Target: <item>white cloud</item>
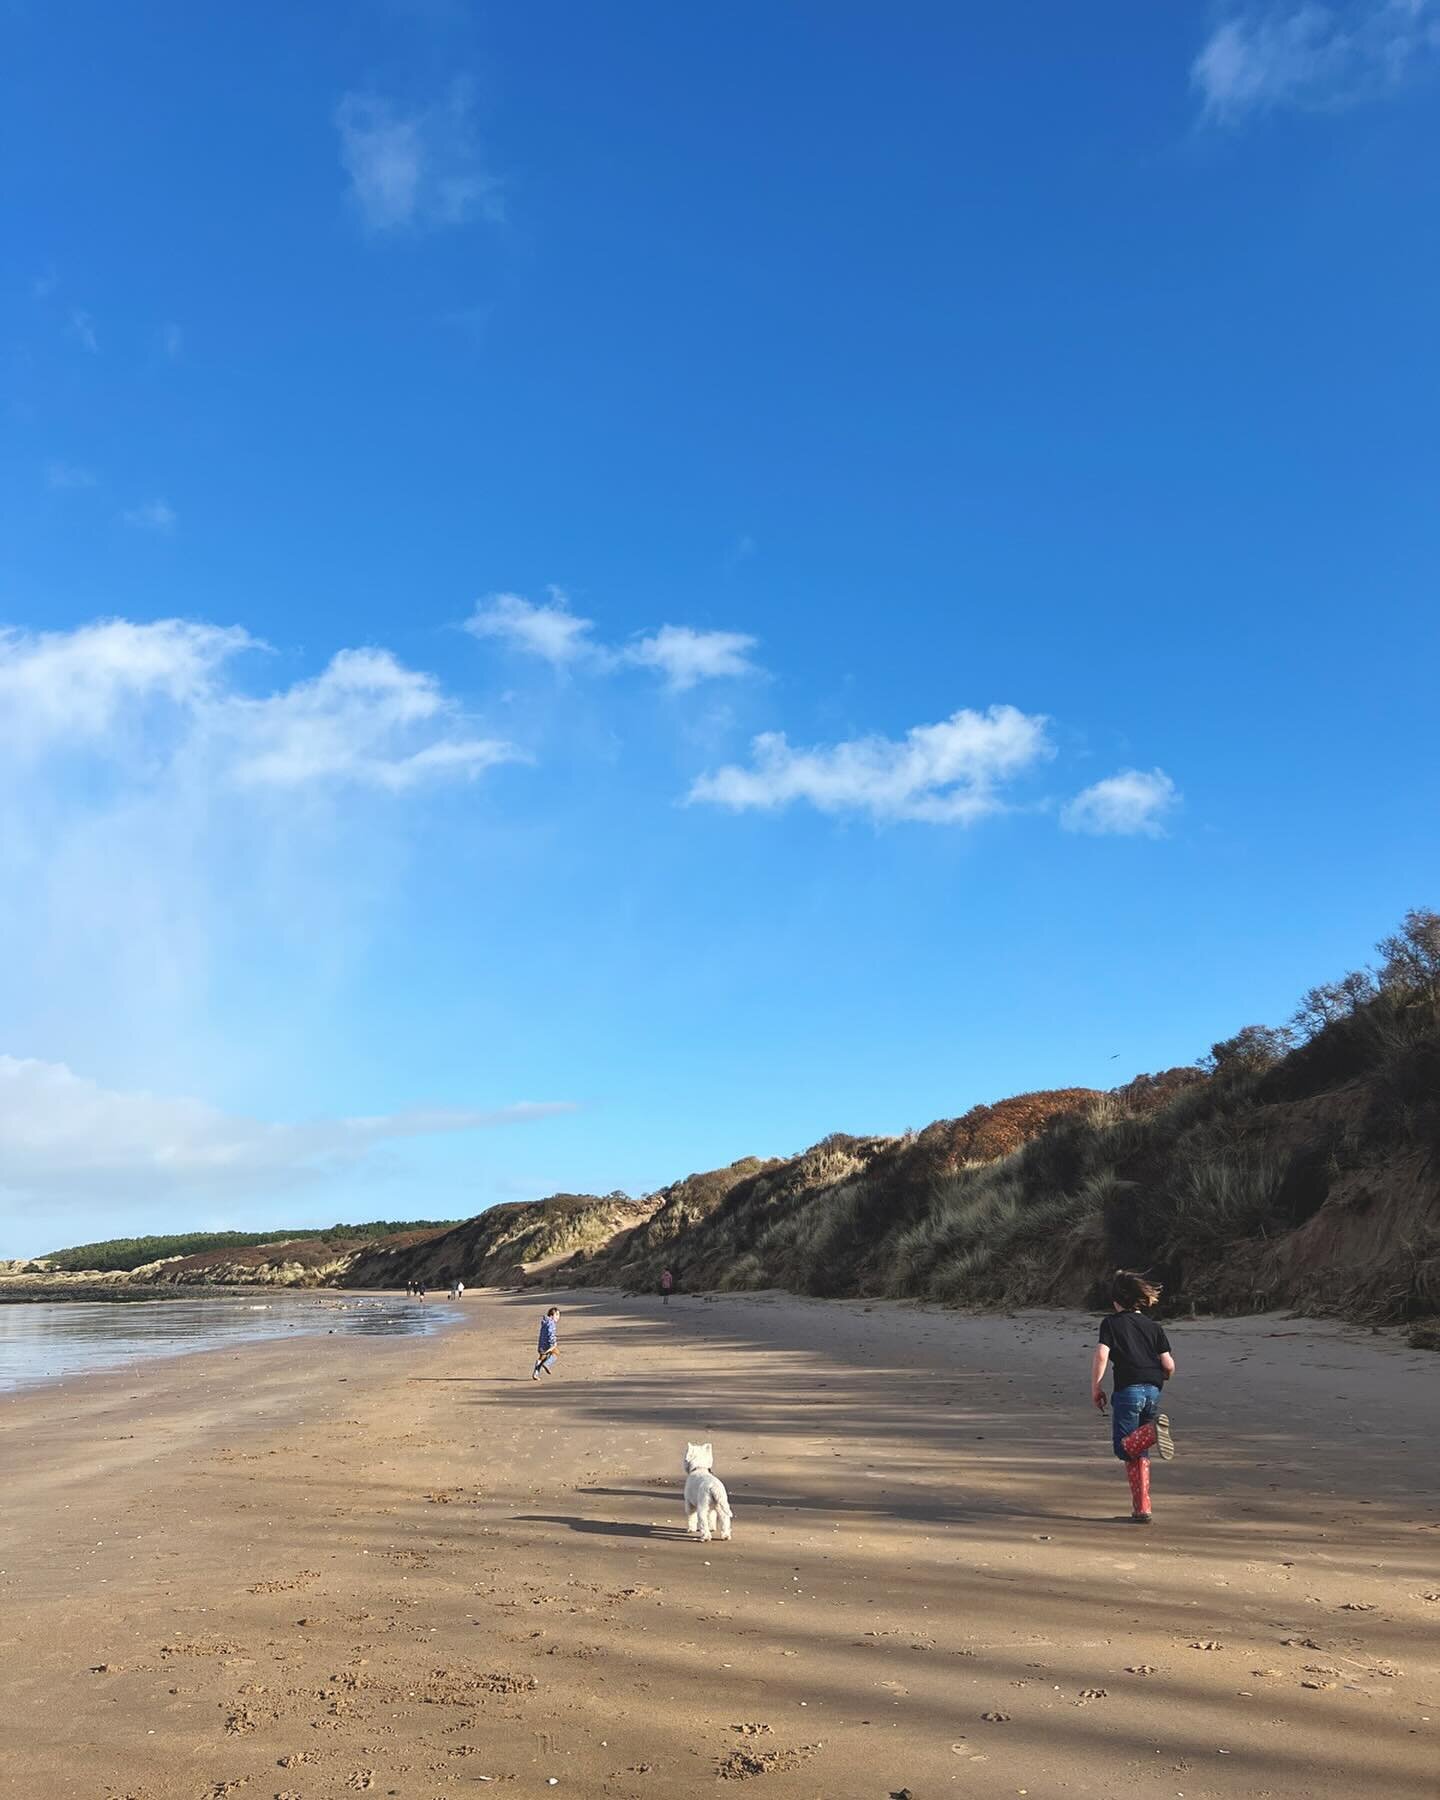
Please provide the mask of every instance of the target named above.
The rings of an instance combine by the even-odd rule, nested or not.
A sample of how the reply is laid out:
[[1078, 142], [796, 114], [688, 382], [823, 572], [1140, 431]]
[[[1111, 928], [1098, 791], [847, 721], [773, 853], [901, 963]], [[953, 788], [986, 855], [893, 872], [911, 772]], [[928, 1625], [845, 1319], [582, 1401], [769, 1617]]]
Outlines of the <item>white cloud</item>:
[[160, 347], [165, 354], [171, 358], [179, 358], [183, 350], [183, 334], [180, 326], [172, 321], [162, 327], [159, 336]]
[[1179, 803], [1181, 798], [1172, 779], [1158, 768], [1148, 772], [1125, 769], [1084, 789], [1063, 808], [1060, 819], [1066, 829], [1093, 835], [1163, 835], [1163, 820]]
[[1053, 755], [1043, 716], [1026, 714], [1002, 704], [984, 712], [962, 709], [941, 723], [912, 728], [901, 741], [872, 736], [808, 750], [793, 750], [783, 733], [765, 733], [753, 740], [751, 766], [728, 765], [696, 781], [689, 801], [715, 804], [734, 811], [781, 808], [801, 800], [826, 813], [859, 812], [877, 821], [905, 820], [968, 825], [1006, 808], [998, 787]]
[[612, 649], [594, 638], [594, 621], [574, 614], [563, 591], [551, 587], [549, 604], [534, 603], [515, 593], [496, 593], [479, 602], [464, 627], [477, 638], [498, 640], [513, 649], [543, 659], [558, 668], [584, 668], [593, 673], [609, 673], [626, 666], [645, 668], [662, 677], [672, 691], [684, 691], [704, 680], [738, 677], [763, 673], [746, 655], [758, 641], [747, 634], [668, 625], [641, 637], [623, 650]]
[[1392, 91], [1440, 55], [1440, 15], [1433, 0], [1355, 0], [1337, 7], [1309, 3], [1240, 14], [1218, 25], [1193, 63], [1191, 77], [1210, 119], [1230, 123], [1250, 113], [1284, 105], [1314, 109], [1349, 104]]
[[757, 639], [742, 633], [722, 631], [699, 631], [688, 627], [665, 625], [652, 635], [642, 638], [624, 652], [624, 661], [660, 672], [673, 691], [685, 691], [703, 680], [748, 676], [761, 672], [745, 653], [756, 647]]
[[[432, 676], [403, 667], [388, 651], [370, 649], [340, 651], [320, 676], [262, 700], [232, 697], [213, 725], [218, 735], [233, 738], [233, 775], [241, 784], [292, 788], [319, 781], [352, 782], [400, 792], [423, 781], [446, 776], [472, 776], [494, 765], [525, 759], [517, 747], [498, 739], [457, 734], [457, 711]], [[430, 737], [412, 748], [417, 733]]]
[[49, 487], [55, 490], [71, 490], [92, 488], [97, 485], [97, 478], [92, 472], [84, 468], [53, 459], [46, 467], [46, 480]]
[[97, 353], [99, 349], [98, 338], [92, 316], [82, 309], [75, 308], [70, 311], [69, 324], [71, 333], [88, 353]]
[[346, 93], [335, 112], [342, 164], [350, 180], [350, 197], [366, 229], [373, 233], [456, 226], [478, 217], [490, 223], [504, 222], [503, 183], [485, 168], [475, 136], [469, 87], [457, 81], [446, 98], [431, 108], [403, 111], [385, 97], [357, 92]]
[[215, 678], [222, 665], [241, 651], [261, 647], [244, 630], [171, 619], [143, 625], [117, 619], [93, 623], [74, 630], [34, 634], [0, 628], [0, 743], [11, 751], [38, 754], [51, 748], [67, 751], [116, 731], [118, 749], [133, 742], [118, 735], [123, 715], [162, 703], [196, 712], [216, 698]]
[[478, 603], [464, 628], [479, 639], [496, 639], [517, 650], [562, 667], [584, 661], [606, 661], [605, 654], [592, 637], [594, 622], [571, 613], [564, 593], [551, 588], [551, 605], [536, 604], [514, 593], [497, 593]]
[[166, 533], [172, 531], [178, 522], [178, 515], [164, 500], [158, 499], [124, 510], [121, 516], [125, 524], [138, 529]]
[[228, 670], [238, 655], [266, 647], [242, 629], [173, 619], [146, 624], [110, 619], [65, 632], [33, 634], [0, 630], [0, 743], [32, 757], [90, 746], [154, 779], [161, 767], [183, 767], [188, 778], [248, 788], [354, 784], [398, 793], [430, 779], [473, 775], [496, 764], [525, 759], [515, 745], [471, 732], [461, 711], [431, 675], [407, 668], [385, 650], [355, 649], [339, 651], [319, 675], [257, 698], [236, 688]]
[[45, 1056], [136, 1071], [134, 1082], [169, 1092], [199, 1079], [213, 1086], [252, 1075], [257, 1059], [304, 1080], [309, 1057], [325, 1057], [347, 968], [370, 961], [436, 819], [427, 797], [451, 792], [522, 751], [480, 727], [440, 682], [378, 648], [347, 649], [299, 682], [276, 678], [277, 656], [241, 627], [174, 620], [96, 622], [67, 632], [0, 632], [0, 937], [6, 948], [6, 1035]]
[[106, 1202], [258, 1196], [356, 1171], [377, 1147], [397, 1140], [473, 1131], [538, 1120], [576, 1110], [570, 1102], [524, 1102], [487, 1109], [418, 1108], [378, 1117], [332, 1118], [285, 1125], [226, 1113], [199, 1099], [112, 1090], [73, 1072], [66, 1064], [0, 1054], [0, 1201], [17, 1210], [36, 1200]]

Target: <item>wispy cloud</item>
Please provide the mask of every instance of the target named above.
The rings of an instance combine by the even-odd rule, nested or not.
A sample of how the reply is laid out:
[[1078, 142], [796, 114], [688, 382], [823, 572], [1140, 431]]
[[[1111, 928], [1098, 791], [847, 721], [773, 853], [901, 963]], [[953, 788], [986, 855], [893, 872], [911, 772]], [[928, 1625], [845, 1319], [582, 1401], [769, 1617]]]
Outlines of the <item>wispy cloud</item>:
[[334, 113], [342, 164], [350, 183], [350, 198], [366, 230], [376, 235], [461, 225], [476, 219], [499, 224], [505, 219], [503, 182], [486, 168], [474, 128], [469, 84], [457, 80], [446, 97], [429, 108], [407, 110], [374, 93], [348, 92]]
[[1435, 65], [1440, 55], [1440, 14], [1434, 0], [1353, 0], [1338, 6], [1311, 4], [1241, 12], [1218, 25], [1194, 61], [1191, 76], [1209, 119], [1231, 124], [1250, 114], [1282, 106], [1317, 109], [1347, 105], [1387, 93]]
[[1172, 779], [1159, 768], [1146, 772], [1127, 768], [1084, 789], [1063, 808], [1060, 819], [1066, 829], [1093, 835], [1140, 835], [1154, 837], [1163, 835], [1165, 818], [1179, 805], [1181, 797]]
[[261, 700], [232, 696], [212, 726], [216, 736], [234, 744], [233, 775], [241, 784], [293, 788], [319, 781], [359, 783], [398, 792], [439, 778], [475, 775], [503, 763], [525, 760], [523, 753], [506, 741], [463, 732], [458, 711], [431, 675], [406, 668], [385, 650], [364, 649], [341, 651], [318, 677]]
[[159, 346], [165, 355], [173, 359], [179, 358], [183, 351], [183, 333], [181, 327], [173, 322], [168, 322], [161, 327], [159, 334]]
[[0, 828], [5, 878], [0, 884], [0, 941], [11, 947], [6, 996], [9, 1048], [144, 1072], [148, 1085], [219, 1080], [254, 1048], [233, 1026], [236, 1010], [259, 1009], [247, 1031], [265, 1036], [277, 1007], [294, 1014], [273, 1052], [281, 1060], [331, 1029], [337, 981], [381, 929], [446, 798], [525, 754], [472, 716], [437, 678], [374, 646], [344, 649], [299, 681], [276, 672], [282, 656], [238, 624], [110, 619], [59, 632], [0, 631]]
[[872, 736], [809, 749], [795, 750], [782, 732], [765, 733], [753, 739], [750, 765], [728, 765], [700, 778], [691, 789], [689, 801], [718, 805], [733, 811], [781, 809], [800, 801], [828, 814], [856, 812], [878, 822], [903, 821], [968, 825], [1006, 808], [1001, 786], [1054, 755], [1045, 718], [1000, 704], [983, 712], [962, 709], [938, 724], [914, 727], [900, 740]]
[[165, 766], [184, 767], [188, 784], [202, 778], [234, 787], [285, 789], [348, 783], [398, 793], [433, 780], [473, 776], [500, 763], [524, 760], [524, 752], [502, 739], [477, 734], [433, 676], [406, 667], [384, 649], [343, 649], [318, 676], [261, 696], [245, 693], [233, 676], [237, 658], [266, 647], [243, 629], [174, 619], [145, 624], [115, 619], [56, 633], [0, 632], [0, 743], [32, 759], [85, 746], [112, 760], [136, 760], [152, 783]]
[[673, 691], [686, 691], [704, 680], [745, 677], [761, 673], [747, 654], [757, 646], [757, 640], [747, 634], [717, 630], [703, 631], [681, 626], [665, 625], [651, 635], [641, 638], [623, 652], [623, 661], [660, 673]]
[[99, 343], [94, 321], [90, 313], [80, 308], [72, 308], [69, 315], [69, 331], [87, 353], [96, 354], [99, 350]]
[[593, 621], [573, 614], [563, 591], [551, 588], [549, 604], [534, 603], [515, 593], [496, 593], [477, 603], [464, 628], [477, 638], [497, 640], [514, 650], [537, 657], [557, 667], [567, 667], [581, 662], [603, 660], [606, 654], [595, 640]]
[[748, 657], [758, 641], [747, 634], [667, 624], [623, 647], [607, 646], [596, 637], [594, 621], [574, 613], [564, 592], [551, 588], [549, 603], [537, 603], [512, 593], [493, 594], [477, 604], [465, 627], [476, 638], [500, 641], [513, 650], [542, 659], [557, 668], [610, 673], [625, 667], [644, 668], [660, 676], [672, 691], [686, 691], [702, 681], [760, 675], [764, 672]]
[[12, 755], [36, 756], [53, 749], [67, 753], [82, 745], [113, 737], [115, 754], [134, 753], [136, 720], [157, 703], [195, 716], [224, 697], [219, 678], [224, 666], [244, 651], [264, 648], [243, 629], [173, 619], [143, 625], [113, 618], [66, 631], [35, 633], [0, 628], [0, 741]]
[[73, 490], [94, 488], [97, 484], [97, 477], [90, 471], [82, 467], [57, 460], [53, 460], [46, 465], [45, 475], [47, 485], [53, 490]]
[[123, 511], [121, 516], [125, 524], [138, 529], [164, 533], [172, 531], [178, 522], [178, 514], [163, 500], [157, 499]]
[[200, 1099], [111, 1089], [77, 1074], [67, 1064], [0, 1054], [0, 1210], [20, 1210], [36, 1203], [154, 1200], [259, 1197], [355, 1172], [378, 1147], [400, 1140], [477, 1131], [537, 1121], [576, 1110], [571, 1102], [523, 1102], [486, 1108], [416, 1108], [376, 1117], [318, 1119], [292, 1125], [229, 1114]]

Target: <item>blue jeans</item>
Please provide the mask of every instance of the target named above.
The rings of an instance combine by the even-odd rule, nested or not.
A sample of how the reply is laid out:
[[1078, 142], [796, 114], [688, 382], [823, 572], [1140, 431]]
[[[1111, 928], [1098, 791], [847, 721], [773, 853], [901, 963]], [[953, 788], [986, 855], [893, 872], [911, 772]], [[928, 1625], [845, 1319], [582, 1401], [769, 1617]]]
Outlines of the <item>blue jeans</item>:
[[[1112, 1397], [1112, 1426], [1114, 1453], [1120, 1460], [1130, 1461], [1123, 1449], [1123, 1440], [1144, 1424], [1153, 1422], [1158, 1413], [1161, 1390], [1157, 1385], [1137, 1384], [1122, 1388], [1116, 1387]], [[1148, 1458], [1149, 1451], [1140, 1453]]]

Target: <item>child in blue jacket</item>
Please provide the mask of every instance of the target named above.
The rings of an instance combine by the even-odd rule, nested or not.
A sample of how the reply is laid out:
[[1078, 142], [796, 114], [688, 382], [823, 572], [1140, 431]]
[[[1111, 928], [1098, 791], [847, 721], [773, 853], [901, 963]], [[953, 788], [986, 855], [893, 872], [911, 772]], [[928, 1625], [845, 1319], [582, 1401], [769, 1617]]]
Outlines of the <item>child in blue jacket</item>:
[[541, 1320], [538, 1344], [538, 1353], [531, 1379], [538, 1380], [541, 1374], [552, 1373], [552, 1365], [558, 1349], [558, 1332], [559, 1308], [551, 1306]]

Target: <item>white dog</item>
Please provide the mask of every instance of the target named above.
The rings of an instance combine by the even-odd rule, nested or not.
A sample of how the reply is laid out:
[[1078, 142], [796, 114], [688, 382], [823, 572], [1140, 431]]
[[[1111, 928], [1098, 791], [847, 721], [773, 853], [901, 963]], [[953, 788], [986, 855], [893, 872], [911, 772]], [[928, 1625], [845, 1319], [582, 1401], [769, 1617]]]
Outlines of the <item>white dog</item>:
[[723, 1541], [731, 1538], [732, 1514], [725, 1486], [713, 1472], [713, 1445], [689, 1443], [685, 1451], [684, 1464], [686, 1475], [684, 1497], [688, 1532], [699, 1535], [700, 1542], [709, 1542], [714, 1531]]

